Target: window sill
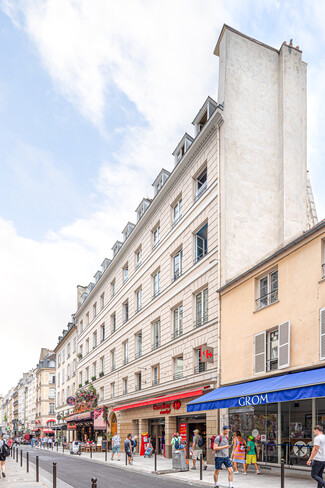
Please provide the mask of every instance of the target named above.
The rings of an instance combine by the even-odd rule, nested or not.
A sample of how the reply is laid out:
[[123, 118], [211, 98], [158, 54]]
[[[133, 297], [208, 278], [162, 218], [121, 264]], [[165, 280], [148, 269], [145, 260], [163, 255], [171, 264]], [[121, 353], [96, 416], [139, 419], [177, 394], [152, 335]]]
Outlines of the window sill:
[[255, 313], [256, 313], [266, 309], [267, 308], [268, 308], [280, 302], [278, 301], [280, 300], [275, 300], [275, 301], [262, 307], [258, 309], [256, 309], [252, 312]]

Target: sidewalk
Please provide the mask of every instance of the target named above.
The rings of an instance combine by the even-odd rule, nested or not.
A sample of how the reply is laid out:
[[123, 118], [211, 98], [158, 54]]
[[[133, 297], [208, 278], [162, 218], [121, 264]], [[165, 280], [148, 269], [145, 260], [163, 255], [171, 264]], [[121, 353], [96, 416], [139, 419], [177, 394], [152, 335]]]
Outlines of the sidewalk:
[[[159, 455], [157, 458], [157, 476], [161, 476], [180, 481], [185, 481], [191, 484], [197, 483], [206, 486], [214, 486], [213, 480], [214, 466], [208, 464], [208, 469], [203, 472], [203, 480], [200, 482], [200, 475], [199, 464], [197, 464], [197, 469], [184, 472], [171, 472], [172, 468], [172, 460]], [[154, 473], [154, 457], [150, 458], [145, 458], [136, 454], [133, 465], [125, 465], [125, 454], [121, 452], [121, 461], [118, 462], [116, 456], [114, 461], [111, 460], [111, 452], [107, 452], [107, 462], [105, 462], [105, 453], [93, 453], [90, 459], [90, 453], [83, 452], [79, 458], [87, 462], [97, 462], [123, 469], [128, 470], [146, 473]], [[280, 478], [278, 474], [272, 472], [268, 469], [261, 466], [261, 474], [257, 476], [251, 466], [247, 476], [240, 474], [234, 476], [234, 488], [272, 488], [279, 488], [280, 484]], [[315, 488], [315, 483], [310, 477], [310, 471], [301, 471], [285, 470], [285, 488]], [[228, 487], [228, 478], [226, 470], [222, 470], [219, 475], [219, 484], [220, 488]], [[64, 455], [71, 456], [68, 450], [65, 450]], [[61, 454], [63, 449], [58, 449]], [[189, 465], [192, 466], [191, 460]], [[42, 451], [47, 449], [39, 449]]]

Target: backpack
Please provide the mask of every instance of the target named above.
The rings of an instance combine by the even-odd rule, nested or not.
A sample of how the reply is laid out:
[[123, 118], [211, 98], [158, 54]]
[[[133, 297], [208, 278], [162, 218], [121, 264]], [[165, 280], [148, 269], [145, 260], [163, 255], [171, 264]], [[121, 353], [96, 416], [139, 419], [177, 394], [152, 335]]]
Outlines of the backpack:
[[174, 447], [177, 451], [180, 447], [180, 444], [178, 438], [176, 438], [174, 443]]
[[[211, 449], [214, 449], [214, 445], [215, 443], [220, 444], [221, 440], [221, 435], [216, 435], [218, 436], [212, 436], [211, 439]], [[228, 436], [226, 436], [226, 437], [228, 441]]]
[[201, 436], [198, 441], [198, 447], [203, 447], [204, 443], [203, 439]]
[[214, 435], [214, 436], [211, 437], [210, 446], [210, 447], [213, 451], [214, 445], [214, 444], [216, 441], [214, 440], [218, 437]]
[[11, 456], [10, 455], [10, 449], [7, 444], [3, 440], [2, 448], [1, 450], [3, 455], [5, 455], [7, 457]]
[[246, 448], [243, 441], [239, 441], [239, 451], [244, 452], [246, 452]]

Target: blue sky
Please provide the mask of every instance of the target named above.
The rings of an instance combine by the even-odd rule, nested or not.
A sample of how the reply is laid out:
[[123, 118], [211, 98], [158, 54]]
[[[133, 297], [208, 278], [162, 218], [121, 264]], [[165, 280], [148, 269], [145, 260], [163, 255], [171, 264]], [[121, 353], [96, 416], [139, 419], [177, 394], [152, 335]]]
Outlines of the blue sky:
[[325, 4], [321, 1], [295, 1], [151, 0], [123, 0], [117, 3], [104, 0], [0, 0], [0, 236], [0, 271], [6, 278], [0, 285], [0, 294], [6, 306], [1, 318], [6, 327], [8, 356], [14, 345], [21, 360], [0, 385], [3, 392], [16, 382], [23, 371], [35, 365], [40, 347], [55, 347], [57, 337], [75, 310], [76, 284], [88, 284], [104, 257], [111, 257], [111, 248], [128, 220], [135, 221], [134, 211], [143, 196], [152, 196], [151, 184], [162, 167], [170, 170], [173, 165], [172, 152], [185, 131], [193, 133], [190, 122], [208, 94], [216, 99], [218, 80], [218, 60], [212, 53], [224, 22], [248, 35], [278, 48], [291, 38], [303, 51], [303, 58], [308, 64], [308, 162], [319, 218], [325, 218], [325, 198], [323, 188], [325, 172], [323, 162], [324, 140], [325, 37], [322, 22], [325, 15]]

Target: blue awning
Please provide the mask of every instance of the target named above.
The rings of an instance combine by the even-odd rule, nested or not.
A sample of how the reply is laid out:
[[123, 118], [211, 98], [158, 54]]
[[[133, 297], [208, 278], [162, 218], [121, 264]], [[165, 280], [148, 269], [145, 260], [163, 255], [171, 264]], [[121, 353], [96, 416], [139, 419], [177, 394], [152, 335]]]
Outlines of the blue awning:
[[283, 375], [229, 386], [221, 387], [198, 398], [192, 401], [187, 404], [187, 412], [193, 412], [225, 408], [251, 406], [270, 403], [321, 397], [325, 397], [325, 368], [319, 368], [317, 369], [293, 373], [287, 373]]

